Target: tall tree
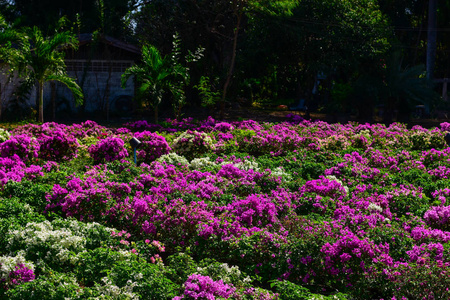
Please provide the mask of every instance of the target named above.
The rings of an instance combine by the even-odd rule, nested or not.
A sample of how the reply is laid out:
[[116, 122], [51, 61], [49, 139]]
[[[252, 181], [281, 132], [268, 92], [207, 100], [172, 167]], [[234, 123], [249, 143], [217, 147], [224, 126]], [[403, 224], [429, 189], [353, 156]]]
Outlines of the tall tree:
[[433, 79], [434, 75], [435, 64], [436, 58], [437, 36], [437, 0], [429, 0], [428, 13], [428, 17], [427, 40], [427, 55], [426, 60], [427, 78]]
[[236, 58], [239, 51], [239, 39], [246, 27], [248, 15], [253, 12], [261, 14], [283, 14], [288, 13], [290, 9], [296, 5], [297, 0], [286, 0], [268, 1], [264, 0], [198, 1], [189, 0], [183, 1], [156, 1], [148, 1], [136, 15], [137, 31], [142, 39], [156, 44], [163, 51], [168, 48], [164, 36], [172, 31], [179, 31], [183, 41], [191, 41], [185, 44], [186, 48], [191, 50], [199, 45], [205, 48], [205, 53], [208, 63], [204, 65], [203, 75], [213, 78], [217, 76], [221, 77], [222, 81], [221, 118], [223, 117], [225, 100], [228, 96], [228, 91], [235, 73]]
[[[5, 72], [8, 77], [12, 77], [14, 73], [10, 71], [10, 66], [15, 53], [15, 49], [13, 46], [14, 42], [16, 44], [20, 42], [23, 37], [23, 35], [12, 27], [5, 19], [0, 13], [0, 68]], [[2, 116], [3, 104], [3, 100], [2, 93], [5, 86], [2, 86], [0, 82], [0, 117]]]
[[389, 49], [392, 33], [389, 28], [388, 20], [381, 12], [375, 0], [352, 0], [348, 1], [332, 0], [327, 1], [309, 0], [303, 0], [292, 10], [292, 14], [287, 16], [266, 15], [256, 14], [249, 19], [246, 31], [246, 43], [242, 45], [242, 58], [239, 62], [241, 66], [241, 82], [255, 82], [253, 93], [257, 93], [256, 88], [260, 91], [266, 91], [271, 88], [280, 90], [280, 97], [312, 98], [312, 92], [317, 76], [322, 73], [330, 78], [337, 77], [345, 82], [356, 76], [359, 70], [369, 68], [378, 60], [382, 58]]
[[71, 47], [76, 49], [77, 45], [77, 40], [74, 34], [69, 31], [56, 32], [53, 36], [47, 37], [42, 34], [41, 30], [36, 27], [30, 28], [26, 27], [23, 32], [23, 38], [18, 47], [13, 50], [13, 54], [10, 62], [13, 69], [18, 71], [19, 76], [25, 78], [26, 84], [37, 83], [38, 95], [37, 107], [38, 113], [38, 122], [44, 122], [43, 106], [44, 84], [48, 81], [57, 81], [66, 85], [72, 92], [77, 104], [81, 104], [83, 100], [83, 96], [81, 88], [79, 87], [74, 78], [69, 77], [66, 72], [65, 66], [63, 49]]
[[[158, 114], [159, 106], [163, 99], [164, 93], [168, 91], [173, 95], [176, 101], [182, 101], [184, 96], [184, 86], [189, 79], [188, 68], [182, 65], [178, 57], [178, 50], [176, 42], [171, 55], [163, 55], [154, 45], [144, 45], [142, 48], [142, 62], [127, 69], [122, 76], [122, 86], [126, 86], [127, 80], [134, 75], [139, 86], [138, 90], [139, 94], [138, 97], [144, 100], [144, 102], [153, 108], [155, 123], [158, 123]], [[176, 113], [178, 109], [178, 105], [174, 105]]]
[[79, 29], [81, 33], [90, 33], [96, 30], [100, 27], [104, 28], [103, 33], [117, 38], [126, 39], [132, 34], [131, 30], [126, 20], [126, 16], [139, 0], [95, 0], [91, 1], [81, 0], [68, 0], [64, 1], [56, 0], [13, 0], [9, 3], [2, 6], [0, 1], [0, 8], [17, 19], [21, 26], [37, 27], [46, 35], [51, 34], [52, 28], [61, 17], [67, 17], [71, 22], [75, 22], [79, 21]]

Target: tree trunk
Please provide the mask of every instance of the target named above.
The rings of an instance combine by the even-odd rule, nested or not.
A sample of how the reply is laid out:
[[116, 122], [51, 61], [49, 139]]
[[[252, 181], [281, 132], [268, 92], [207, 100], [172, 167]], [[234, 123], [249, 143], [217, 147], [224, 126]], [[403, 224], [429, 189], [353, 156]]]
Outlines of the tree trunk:
[[224, 119], [225, 101], [227, 93], [228, 88], [232, 78], [234, 69], [236, 56], [237, 42], [239, 32], [240, 28], [240, 25], [243, 14], [243, 12], [242, 11], [237, 14], [237, 21], [236, 28], [234, 33], [233, 42], [232, 55], [229, 69], [228, 71], [226, 80], [224, 84], [221, 101], [220, 106], [220, 119]]
[[51, 84], [51, 94], [52, 112], [52, 120], [55, 121], [56, 121], [56, 83], [52, 81]]
[[436, 54], [436, 45], [437, 33], [436, 29], [437, 25], [437, 17], [436, 19], [437, 11], [437, 0], [429, 0], [428, 17], [428, 25], [427, 48], [426, 65], [427, 79], [434, 79], [434, 73]]
[[106, 119], [109, 123], [110, 117], [110, 101], [109, 96], [110, 93], [109, 80], [106, 86], [105, 94], [106, 102]]
[[0, 121], [2, 118], [2, 101], [3, 103], [2, 98], [2, 87], [0, 82]]
[[38, 121], [39, 123], [43, 123], [44, 122], [43, 111], [43, 97], [44, 83], [43, 81], [39, 81], [38, 84]]

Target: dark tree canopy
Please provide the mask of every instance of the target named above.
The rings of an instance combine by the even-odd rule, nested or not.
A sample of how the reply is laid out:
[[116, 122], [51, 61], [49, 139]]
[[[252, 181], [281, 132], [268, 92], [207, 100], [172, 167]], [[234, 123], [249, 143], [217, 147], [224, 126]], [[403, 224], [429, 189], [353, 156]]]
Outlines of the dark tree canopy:
[[[201, 99], [194, 88], [203, 76], [214, 82], [218, 93], [222, 95], [221, 104], [234, 101], [239, 98], [266, 100], [308, 98], [313, 100], [318, 78], [323, 78], [321, 88], [323, 105], [329, 105], [328, 100], [334, 101], [348, 97], [367, 75], [380, 74], [378, 68], [394, 51], [400, 54], [403, 68], [409, 68], [426, 63], [428, 0], [325, 0], [230, 0], [89, 0], [0, 0], [0, 11], [8, 22], [18, 28], [22, 26], [37, 27], [46, 35], [52, 35], [60, 17], [66, 16], [74, 33], [98, 33], [115, 37], [124, 41], [136, 43], [139, 47], [153, 45], [163, 56], [171, 53], [173, 37], [177, 33], [181, 41], [180, 50], [183, 56], [199, 47], [204, 48], [204, 58], [189, 70], [191, 78], [190, 84], [185, 87], [188, 102], [198, 105]], [[439, 1], [437, 12], [437, 45], [435, 71], [435, 78], [449, 77], [450, 63], [450, 30], [450, 1]], [[333, 100], [332, 93], [341, 95]]]
[[64, 1], [54, 0], [16, 0], [10, 1], [13, 5], [8, 5], [6, 0], [4, 0], [0, 5], [4, 15], [8, 15], [4, 12], [9, 12], [9, 16], [13, 15], [21, 26], [36, 26], [45, 32], [54, 28], [58, 20], [65, 15], [71, 22], [80, 24], [78, 29], [81, 33], [89, 33], [97, 30], [101, 30], [106, 34], [116, 37], [121, 37], [125, 38], [132, 33], [126, 25], [125, 17], [134, 6], [137, 0], [96, 0], [92, 1], [80, 0], [68, 0]]

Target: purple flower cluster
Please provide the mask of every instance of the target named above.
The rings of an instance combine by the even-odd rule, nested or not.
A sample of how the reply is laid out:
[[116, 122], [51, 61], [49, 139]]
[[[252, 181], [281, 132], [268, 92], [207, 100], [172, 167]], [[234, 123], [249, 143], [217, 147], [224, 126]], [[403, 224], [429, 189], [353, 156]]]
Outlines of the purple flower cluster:
[[208, 276], [204, 276], [199, 274], [193, 273], [195, 274], [190, 275], [185, 284], [184, 295], [173, 298], [173, 300], [186, 299], [203, 299], [207, 300], [222, 299], [228, 299], [232, 296], [236, 289], [233, 285], [229, 284], [225, 284], [222, 280], [215, 281]]
[[38, 136], [38, 141], [40, 146], [39, 151], [39, 158], [46, 160], [59, 161], [66, 160], [70, 160], [74, 158], [78, 152], [79, 144], [76, 138], [59, 128], [52, 130], [48, 130]]
[[24, 178], [29, 179], [34, 179], [39, 176], [43, 176], [42, 167], [35, 165], [26, 166], [24, 162], [16, 154], [10, 157], [0, 158], [0, 186], [5, 185], [10, 180], [14, 181], [19, 182]]
[[20, 264], [16, 266], [14, 271], [10, 272], [9, 276], [10, 282], [12, 285], [16, 285], [34, 280], [35, 276], [34, 272], [23, 264]]
[[128, 152], [125, 148], [125, 143], [121, 138], [115, 137], [107, 137], [107, 138], [99, 140], [99, 142], [89, 147], [88, 151], [90, 155], [94, 160], [95, 164], [109, 162], [122, 159], [128, 156]]
[[137, 151], [137, 155], [140, 160], [146, 163], [150, 163], [158, 158], [163, 155], [169, 153], [171, 149], [167, 142], [165, 138], [155, 133], [148, 131], [144, 131], [140, 132], [136, 132], [133, 136], [143, 143], [140, 146]]
[[426, 211], [423, 218], [426, 223], [427, 224], [432, 227], [446, 230], [450, 230], [450, 206], [433, 206], [427, 211]]
[[[35, 276], [34, 271], [22, 263], [17, 263], [19, 264], [15, 265], [13, 270], [12, 270], [8, 273], [7, 274], [6, 278], [0, 278], [0, 293], [3, 288], [3, 290], [7, 290], [23, 283], [29, 282], [34, 280]], [[2, 265], [0, 263], [0, 269], [2, 269]]]
[[28, 162], [34, 161], [38, 157], [39, 153], [39, 144], [35, 137], [23, 134], [19, 134], [11, 137], [4, 142], [0, 144], [0, 152], [2, 157], [11, 157], [15, 155], [19, 156], [23, 161]]

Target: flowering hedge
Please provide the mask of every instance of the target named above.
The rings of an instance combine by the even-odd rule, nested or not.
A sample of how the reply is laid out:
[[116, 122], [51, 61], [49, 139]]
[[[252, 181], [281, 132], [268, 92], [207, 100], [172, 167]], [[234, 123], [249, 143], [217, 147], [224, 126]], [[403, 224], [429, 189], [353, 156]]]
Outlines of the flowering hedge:
[[[128, 123], [119, 129], [106, 128], [92, 121], [69, 125], [53, 123], [20, 126], [5, 134], [0, 148], [0, 299], [87, 299], [91, 298], [134, 299], [450, 299], [450, 275], [450, 151], [443, 138], [450, 129], [448, 122], [429, 129], [418, 126], [409, 129], [403, 124], [332, 124], [308, 121], [291, 114], [285, 122], [275, 124], [252, 121], [218, 122], [211, 118], [201, 121], [191, 119], [169, 120], [157, 125], [142, 121]], [[128, 142], [133, 136], [141, 141], [136, 165]]]
[[90, 156], [94, 159], [94, 163], [101, 163], [110, 162], [122, 159], [128, 156], [128, 153], [125, 147], [125, 144], [123, 140], [117, 137], [108, 137], [104, 139], [101, 139], [97, 144], [91, 145], [88, 149]]

